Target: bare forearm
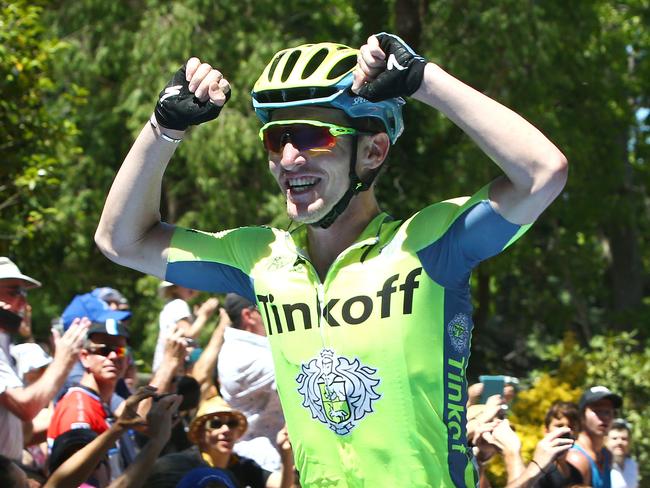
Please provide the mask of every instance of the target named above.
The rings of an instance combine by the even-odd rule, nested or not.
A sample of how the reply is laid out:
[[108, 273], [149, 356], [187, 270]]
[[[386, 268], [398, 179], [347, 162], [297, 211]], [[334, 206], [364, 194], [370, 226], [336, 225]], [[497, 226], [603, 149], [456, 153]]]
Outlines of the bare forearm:
[[210, 341], [195, 364], [192, 370], [192, 375], [197, 381], [201, 385], [211, 380], [211, 377], [217, 362], [219, 353], [223, 344], [224, 326], [220, 323], [216, 330], [212, 335]]
[[520, 478], [526, 469], [524, 463], [522, 459], [519, 451], [513, 451], [509, 452], [504, 452], [503, 455], [507, 473], [507, 478], [509, 482], [516, 479]]
[[531, 462], [525, 469], [521, 475], [517, 478], [513, 480], [508, 476], [509, 481], [505, 488], [526, 488], [534, 486], [534, 483], [539, 479], [542, 474], [540, 468], [535, 464]]
[[23, 388], [15, 388], [6, 390], [3, 396], [3, 405], [23, 421], [31, 421], [42, 409], [46, 407], [60, 389], [61, 389], [74, 362], [66, 359], [57, 359], [46, 370], [44, 374], [35, 383]]
[[564, 160], [562, 153], [537, 129], [518, 114], [455, 78], [434, 64], [429, 63], [425, 70], [424, 80], [420, 88], [415, 94], [415, 98], [439, 110], [467, 133], [492, 160], [501, 167], [513, 184], [525, 188], [530, 188], [534, 185], [536, 176], [547, 169], [554, 170], [558, 160]]
[[124, 430], [114, 425], [65, 461], [50, 477], [44, 488], [53, 488], [65, 486], [78, 486], [87, 480], [103, 457], [119, 438]]
[[124, 161], [112, 185], [105, 204], [95, 237], [96, 242], [104, 254], [114, 261], [138, 268], [140, 246], [150, 234], [166, 233], [165, 225], [160, 221], [160, 206], [162, 178], [166, 167], [177, 146], [161, 138], [159, 130], [146, 123]]
[[116, 479], [107, 488], [139, 488], [147, 478], [149, 472], [153, 466], [155, 461], [166, 444], [165, 440], [157, 438], [151, 438], [138, 454], [133, 463]]
[[190, 327], [186, 335], [188, 338], [196, 339], [199, 335], [202, 329], [209, 319], [209, 316], [205, 315], [198, 315]]

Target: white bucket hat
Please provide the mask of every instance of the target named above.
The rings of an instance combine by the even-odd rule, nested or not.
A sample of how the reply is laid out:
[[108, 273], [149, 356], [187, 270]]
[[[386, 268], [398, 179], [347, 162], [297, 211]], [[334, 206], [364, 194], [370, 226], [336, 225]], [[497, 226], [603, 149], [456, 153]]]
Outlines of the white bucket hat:
[[22, 273], [16, 264], [7, 257], [0, 257], [0, 280], [9, 279], [17, 279], [23, 281], [26, 288], [34, 288], [41, 287], [41, 282], [38, 281]]

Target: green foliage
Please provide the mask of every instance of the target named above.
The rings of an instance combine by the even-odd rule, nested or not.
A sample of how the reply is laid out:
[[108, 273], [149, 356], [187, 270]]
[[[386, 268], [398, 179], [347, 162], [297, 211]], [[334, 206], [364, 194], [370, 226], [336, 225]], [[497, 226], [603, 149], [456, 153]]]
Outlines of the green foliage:
[[46, 35], [41, 8], [22, 1], [0, 2], [0, 152], [2, 159], [0, 166], [0, 255], [12, 254], [14, 248], [29, 240], [42, 238], [48, 221], [58, 215], [59, 211], [54, 204], [61, 180], [81, 151], [76, 142], [77, 131], [74, 115], [84, 100], [84, 90], [73, 84], [67, 93], [54, 75], [54, 66], [69, 46]]

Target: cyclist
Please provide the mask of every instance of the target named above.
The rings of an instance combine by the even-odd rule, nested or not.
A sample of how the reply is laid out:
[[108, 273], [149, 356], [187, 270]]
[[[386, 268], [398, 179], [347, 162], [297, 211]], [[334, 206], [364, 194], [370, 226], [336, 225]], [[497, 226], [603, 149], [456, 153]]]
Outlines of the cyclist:
[[[213, 234], [178, 227], [159, 221], [160, 188], [164, 170], [187, 127], [215, 118], [229, 97], [230, 84], [217, 69], [192, 57], [162, 91], [150, 123], [143, 128], [112, 185], [96, 235], [97, 244], [111, 260], [184, 286], [216, 292], [235, 292], [258, 304], [272, 348], [278, 389], [303, 486], [475, 486], [475, 474], [465, 436], [466, 371], [472, 322], [468, 280], [472, 268], [516, 240], [554, 199], [566, 183], [567, 160], [551, 142], [523, 118], [461, 82], [417, 54], [397, 36], [383, 33], [373, 36], [358, 50], [332, 43], [299, 46], [277, 53], [261, 74], [252, 92], [254, 108], [263, 125], [260, 133], [268, 154], [270, 169], [285, 197], [289, 218], [303, 225], [291, 232], [264, 227], [246, 227]], [[408, 96], [442, 112], [465, 131], [505, 173], [469, 198], [457, 198], [427, 207], [401, 222], [381, 211], [374, 194], [373, 180], [403, 129], [401, 107]]]

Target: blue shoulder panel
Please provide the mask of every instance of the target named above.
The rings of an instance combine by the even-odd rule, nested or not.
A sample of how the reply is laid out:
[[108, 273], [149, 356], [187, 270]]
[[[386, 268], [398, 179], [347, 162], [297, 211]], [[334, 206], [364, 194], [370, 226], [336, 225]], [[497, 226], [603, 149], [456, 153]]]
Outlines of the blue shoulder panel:
[[482, 200], [462, 213], [438, 240], [420, 250], [417, 254], [420, 259], [427, 274], [435, 281], [443, 286], [450, 288], [458, 288], [466, 286], [472, 269], [481, 261], [497, 254], [503, 250], [511, 239], [519, 230], [520, 226], [509, 222], [495, 211], [487, 200]]
[[179, 261], [167, 263], [166, 280], [179, 285], [198, 290], [219, 293], [233, 292], [245, 297], [252, 302], [256, 302], [252, 278], [237, 268], [225, 264], [208, 261]]

